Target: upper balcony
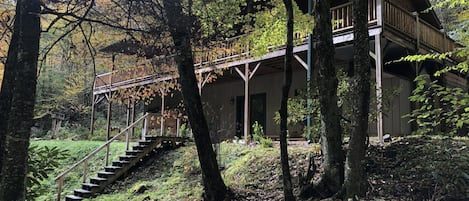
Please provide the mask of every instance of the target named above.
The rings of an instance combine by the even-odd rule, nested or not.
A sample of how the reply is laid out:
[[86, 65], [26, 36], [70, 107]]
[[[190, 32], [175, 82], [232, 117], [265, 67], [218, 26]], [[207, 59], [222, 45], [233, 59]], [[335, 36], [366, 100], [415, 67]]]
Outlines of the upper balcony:
[[[418, 14], [410, 12], [405, 9], [386, 0], [384, 0], [382, 5], [377, 5], [376, 0], [369, 0], [368, 19], [369, 27], [379, 27], [385, 32], [397, 33], [398, 37], [405, 38], [412, 46], [425, 48], [431, 52], [445, 52], [451, 50], [459, 46], [455, 42], [447, 37], [445, 33], [436, 28], [429, 23], [420, 18]], [[171, 57], [167, 57], [151, 64], [144, 64], [128, 69], [110, 72], [96, 76], [94, 87], [94, 94], [96, 95], [120, 89], [144, 85], [171, 79], [176, 78], [175, 64]], [[196, 73], [202, 73], [214, 70], [214, 65], [218, 68], [227, 68], [240, 64], [236, 61], [251, 59], [253, 57], [249, 52], [249, 47], [240, 46], [238, 39], [235, 38], [219, 43], [208, 51], [201, 51], [195, 54], [194, 58]], [[352, 17], [352, 3], [350, 2], [331, 8], [331, 16], [334, 23], [332, 28], [334, 36], [352, 33], [353, 24]], [[307, 45], [307, 35], [295, 34], [297, 51], [305, 51], [297, 48]], [[273, 47], [269, 49], [269, 53], [280, 52], [284, 47]], [[166, 70], [162, 71], [161, 65], [164, 65]], [[380, 16], [378, 9], [381, 9], [382, 16]], [[382, 27], [378, 23], [381, 19]]]

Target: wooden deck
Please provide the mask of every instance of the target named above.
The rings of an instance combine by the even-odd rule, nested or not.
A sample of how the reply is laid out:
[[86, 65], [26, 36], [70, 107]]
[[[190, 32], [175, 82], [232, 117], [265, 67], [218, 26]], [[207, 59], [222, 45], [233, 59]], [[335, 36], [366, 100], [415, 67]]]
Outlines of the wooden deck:
[[[419, 18], [419, 16], [387, 1], [383, 1], [383, 5], [377, 5], [376, 0], [369, 0], [368, 18], [370, 27], [377, 28], [379, 19], [382, 19], [383, 25], [382, 30], [392, 30], [407, 38], [413, 46], [419, 47], [421, 46], [431, 50], [430, 52], [438, 52], [440, 53], [452, 50], [457, 47], [457, 43], [450, 39], [441, 31]], [[167, 56], [151, 63], [142, 64], [133, 68], [106, 73], [97, 76], [94, 85], [94, 95], [98, 95], [119, 89], [145, 85], [175, 78], [177, 77], [176, 68], [174, 61], [171, 56]], [[223, 68], [227, 68], [232, 67], [232, 63], [236, 61], [253, 58], [249, 53], [249, 48], [242, 45], [236, 37], [212, 46], [209, 51], [196, 50], [194, 61], [197, 75], [208, 71], [215, 70], [211, 66], [216, 66]], [[333, 21], [333, 34], [337, 36], [352, 32], [353, 27], [352, 16], [352, 3], [347, 3], [331, 9], [331, 14]], [[298, 42], [297, 47], [307, 45], [307, 35], [303, 34], [295, 34], [295, 38]], [[285, 47], [273, 47], [269, 49], [270, 53], [281, 50]], [[382, 6], [382, 17], [377, 10], [378, 6]]]

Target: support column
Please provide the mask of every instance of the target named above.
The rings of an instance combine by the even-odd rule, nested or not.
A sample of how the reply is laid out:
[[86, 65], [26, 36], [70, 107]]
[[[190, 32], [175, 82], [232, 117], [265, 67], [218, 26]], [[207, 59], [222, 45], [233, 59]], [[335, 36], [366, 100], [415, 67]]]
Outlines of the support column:
[[246, 63], [245, 66], [245, 70], [244, 75], [245, 79], [244, 96], [244, 137], [246, 144], [251, 140], [248, 138], [250, 134], [250, 123], [249, 116], [250, 118], [249, 112], [249, 108], [250, 104], [249, 103], [250, 96], [249, 95], [249, 73], [250, 75], [249, 63]]
[[383, 136], [383, 124], [382, 103], [382, 72], [383, 68], [382, 59], [381, 35], [379, 34], [375, 36], [375, 53], [376, 57], [375, 61], [376, 71], [375, 80], [376, 78], [376, 83], [377, 115], [377, 133], [379, 141], [380, 144], [384, 143]]
[[198, 85], [199, 93], [200, 97], [202, 94], [202, 90], [203, 88], [207, 83], [211, 75], [211, 73], [209, 73], [205, 76], [203, 76], [200, 72], [198, 79]]
[[246, 141], [246, 144], [249, 140], [248, 138], [250, 135], [250, 119], [249, 121], [250, 115], [249, 111], [250, 107], [249, 84], [249, 80], [252, 79], [252, 78], [262, 63], [260, 61], [256, 66], [252, 72], [251, 72], [249, 67], [249, 63], [246, 63], [244, 73], [236, 67], [235, 68], [236, 71], [239, 75], [244, 81], [245, 82], [244, 89], [244, 137]]

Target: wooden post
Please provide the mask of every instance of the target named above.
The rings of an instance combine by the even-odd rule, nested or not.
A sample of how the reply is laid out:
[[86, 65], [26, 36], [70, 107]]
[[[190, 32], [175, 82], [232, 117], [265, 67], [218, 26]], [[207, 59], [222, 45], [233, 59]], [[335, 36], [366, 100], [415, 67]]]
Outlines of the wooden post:
[[[141, 139], [144, 140], [146, 136], [148, 124], [148, 119], [150, 115], [146, 117], [145, 118], [143, 122], [143, 126], [141, 134]], [[146, 112], [145, 115], [149, 113], [147, 112]]]
[[198, 84], [199, 94], [201, 96], [203, 84], [203, 83], [202, 79], [203, 81], [202, 75], [203, 74], [199, 73], [199, 76], [197, 80], [198, 80]]
[[[131, 124], [130, 120], [131, 122], [131, 99], [129, 98], [127, 102], [126, 115], [126, 127], [127, 127]], [[126, 150], [129, 150], [130, 135], [130, 131], [128, 129], [126, 132]]]
[[160, 89], [161, 95], [161, 112], [160, 129], [160, 136], [163, 136], [164, 134], [164, 117], [165, 107], [164, 109], [165, 105], [165, 94], [164, 90]]
[[84, 167], [83, 172], [83, 180], [82, 178], [83, 183], [86, 183], [87, 176], [88, 170], [87, 162], [89, 161], [85, 160], [83, 164], [83, 169]]
[[383, 20], [383, 1], [381, 0], [376, 0], [376, 13], [377, 21], [377, 25], [382, 27], [384, 25]]
[[177, 118], [177, 124], [176, 133], [176, 137], [177, 137], [181, 136], [179, 135], [180, 129], [179, 131], [180, 127], [180, 118]]
[[57, 200], [58, 201], [62, 200], [61, 199], [62, 188], [63, 186], [64, 181], [64, 177], [60, 177], [58, 184]]
[[94, 126], [95, 118], [94, 120], [95, 112], [95, 104], [96, 100], [95, 99], [95, 95], [93, 95], [92, 99], [91, 114], [90, 130], [90, 134], [89, 139], [91, 139], [91, 138], [94, 134]]
[[381, 34], [377, 34], [379, 35], [375, 35], [375, 53], [376, 57], [375, 61], [376, 71], [376, 83], [377, 113], [377, 133], [379, 141], [379, 143], [384, 143], [383, 136], [383, 124], [382, 103], [382, 72], [383, 68], [382, 59]]
[[415, 35], [416, 39], [416, 48], [417, 54], [419, 53], [420, 43], [420, 24], [419, 20], [420, 21], [418, 12], [417, 11], [412, 13], [415, 17], [416, 19], [416, 31]]
[[[107, 134], [106, 136], [106, 140], [107, 142], [110, 138], [111, 130], [111, 121], [112, 107], [111, 92], [109, 92], [108, 106], [107, 117], [107, 125], [106, 130]], [[106, 154], [105, 161], [105, 165], [108, 166], [109, 160], [109, 156], [110, 148], [109, 143], [106, 147]]]
[[[134, 123], [135, 121], [135, 117], [136, 113], [135, 108], [135, 101], [132, 97], [131, 102], [131, 123]], [[135, 128], [135, 126], [131, 128], [130, 133], [130, 138], [131, 140], [134, 134]]]
[[246, 63], [245, 66], [245, 70], [244, 74], [245, 78], [244, 97], [244, 136], [246, 144], [250, 141], [248, 137], [250, 136], [250, 132], [249, 107], [250, 106], [249, 101], [250, 97], [249, 96], [249, 71], [250, 71], [249, 67], [249, 63]]

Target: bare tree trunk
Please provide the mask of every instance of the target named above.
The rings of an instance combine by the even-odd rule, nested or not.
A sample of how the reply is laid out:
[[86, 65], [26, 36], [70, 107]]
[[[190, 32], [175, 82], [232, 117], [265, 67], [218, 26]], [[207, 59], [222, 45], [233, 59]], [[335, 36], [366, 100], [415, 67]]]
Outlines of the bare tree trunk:
[[365, 195], [367, 188], [364, 168], [365, 160], [366, 138], [367, 137], [370, 90], [370, 70], [369, 47], [369, 42], [367, 16], [368, 1], [358, 0], [353, 0], [354, 39], [353, 45], [354, 45], [354, 74], [351, 80], [351, 91], [355, 92], [351, 96], [352, 101], [351, 132], [345, 170], [345, 180], [344, 185], [346, 198], [350, 198], [361, 197]]
[[281, 117], [280, 128], [280, 144], [281, 158], [282, 174], [283, 182], [284, 196], [286, 201], [294, 201], [295, 199], [292, 188], [291, 176], [290, 172], [288, 156], [287, 141], [287, 133], [288, 129], [287, 125], [288, 109], [287, 109], [289, 93], [291, 87], [292, 77], [292, 69], [293, 47], [293, 28], [294, 20], [293, 13], [292, 0], [283, 0], [284, 4], [286, 8], [287, 22], [287, 38], [285, 58], [284, 75], [284, 83], [282, 88], [282, 92], [281, 107], [279, 112]]
[[325, 1], [315, 0], [314, 5], [314, 14], [315, 26], [313, 36], [315, 43], [313, 51], [314, 57], [314, 65], [318, 67], [318, 78], [317, 83], [319, 96], [321, 119], [321, 143], [324, 160], [324, 173], [321, 178], [314, 187], [311, 185], [304, 188], [300, 194], [301, 197], [309, 197], [314, 195], [322, 197], [328, 197], [333, 195], [341, 189], [344, 177], [344, 153], [342, 149], [342, 128], [340, 124], [340, 112], [337, 103], [338, 99], [337, 92], [338, 81], [336, 75], [336, 69], [334, 65], [334, 58], [335, 52], [332, 37], [332, 29], [330, 11], [330, 1]]
[[194, 138], [199, 158], [202, 173], [202, 177], [205, 190], [205, 199], [211, 201], [219, 201], [224, 200], [227, 190], [220, 173], [215, 154], [212, 148], [212, 144], [210, 139], [208, 126], [204, 115], [196, 77], [194, 71], [191, 42], [191, 34], [192, 16], [184, 13], [181, 0], [164, 0], [165, 13], [170, 32], [175, 46], [176, 54], [176, 58], [184, 102], [184, 105], [188, 114], [189, 121], [194, 134]]
[[26, 200], [26, 181], [30, 130], [33, 125], [33, 113], [34, 109], [37, 78], [37, 66], [39, 50], [40, 28], [40, 21], [39, 14], [41, 10], [39, 1], [35, 0], [18, 0], [16, 6], [16, 16], [14, 26], [14, 31], [10, 45], [5, 70], [5, 76], [0, 97], [2, 115], [0, 121], [2, 122], [0, 130], [3, 136], [1, 164], [0, 200]]

